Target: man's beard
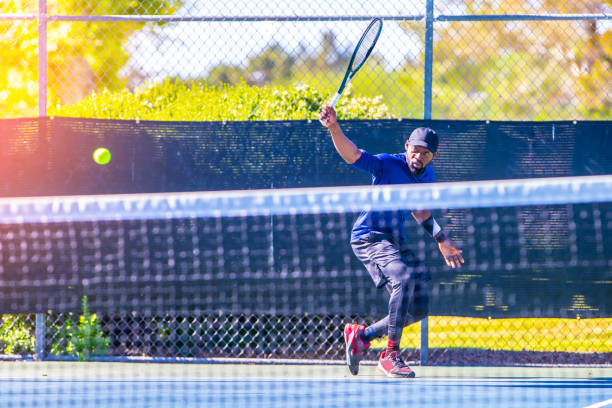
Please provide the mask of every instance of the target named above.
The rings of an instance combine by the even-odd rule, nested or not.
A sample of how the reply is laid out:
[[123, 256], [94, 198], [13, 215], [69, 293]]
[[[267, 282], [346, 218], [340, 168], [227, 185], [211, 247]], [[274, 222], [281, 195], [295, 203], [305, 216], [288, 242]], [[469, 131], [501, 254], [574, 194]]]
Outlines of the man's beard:
[[419, 168], [413, 166], [412, 162], [409, 162], [408, 165], [410, 170], [412, 174], [416, 176], [419, 176], [425, 171], [426, 167], [427, 166], [423, 166], [421, 162], [421, 167]]

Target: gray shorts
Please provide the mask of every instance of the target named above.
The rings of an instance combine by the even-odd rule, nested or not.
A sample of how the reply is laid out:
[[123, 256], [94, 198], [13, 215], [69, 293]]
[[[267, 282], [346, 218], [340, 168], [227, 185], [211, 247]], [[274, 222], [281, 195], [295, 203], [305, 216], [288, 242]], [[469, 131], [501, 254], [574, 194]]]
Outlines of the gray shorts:
[[392, 235], [376, 232], [370, 232], [361, 236], [356, 240], [351, 242], [353, 251], [357, 257], [363, 263], [374, 282], [377, 288], [383, 287], [392, 278], [403, 278], [401, 277], [390, 276], [396, 268], [387, 268], [392, 262], [397, 261], [404, 263], [408, 267], [404, 270], [410, 274], [409, 278], [414, 279], [419, 282], [425, 282], [431, 279], [431, 275], [425, 266], [408, 247], [405, 242], [401, 244], [396, 241]]
[[357, 257], [361, 260], [378, 288], [384, 287], [390, 295], [389, 304], [388, 322], [383, 331], [379, 335], [387, 334], [401, 337], [401, 328], [420, 320], [427, 316], [429, 312], [429, 297], [426, 281], [431, 279], [430, 275], [425, 266], [406, 245], [397, 243], [391, 235], [381, 233], [371, 232], [350, 243]]

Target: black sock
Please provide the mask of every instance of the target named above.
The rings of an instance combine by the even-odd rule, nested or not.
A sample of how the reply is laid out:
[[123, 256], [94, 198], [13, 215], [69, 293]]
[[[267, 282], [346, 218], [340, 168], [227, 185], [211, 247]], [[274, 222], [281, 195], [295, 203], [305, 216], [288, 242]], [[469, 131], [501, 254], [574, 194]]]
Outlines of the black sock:
[[371, 327], [368, 327], [362, 331], [359, 336], [360, 340], [365, 344], [367, 344], [374, 338], [375, 334], [375, 329]]

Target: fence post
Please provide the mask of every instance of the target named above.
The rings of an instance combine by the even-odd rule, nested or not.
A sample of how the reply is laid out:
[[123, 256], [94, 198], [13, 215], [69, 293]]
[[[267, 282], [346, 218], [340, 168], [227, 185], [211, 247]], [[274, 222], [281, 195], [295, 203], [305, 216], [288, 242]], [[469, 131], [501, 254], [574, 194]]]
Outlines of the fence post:
[[[425, 27], [425, 37], [424, 41], [425, 47], [424, 78], [424, 94], [423, 115], [425, 120], [431, 119], [432, 109], [432, 94], [433, 60], [434, 8], [434, 0], [427, 0], [426, 4]], [[420, 362], [423, 367], [428, 364], [428, 318], [424, 318], [421, 322]]]
[[38, 105], [39, 117], [46, 117], [47, 113], [47, 33], [47, 0], [39, 0], [38, 17], [38, 95]]
[[42, 313], [36, 313], [35, 329], [36, 345], [35, 358], [37, 361], [41, 361], [44, 359], [45, 341], [45, 330], [46, 332], [45, 323], [45, 315]]
[[428, 120], [431, 119], [432, 105], [432, 84], [433, 58], [434, 12], [434, 0], [427, 0], [426, 5], [425, 28], [425, 37], [424, 41], [425, 49], [424, 74], [424, 109], [423, 111], [424, 119]]
[[428, 318], [426, 317], [421, 320], [421, 332], [420, 353], [420, 362], [421, 366], [428, 365]]

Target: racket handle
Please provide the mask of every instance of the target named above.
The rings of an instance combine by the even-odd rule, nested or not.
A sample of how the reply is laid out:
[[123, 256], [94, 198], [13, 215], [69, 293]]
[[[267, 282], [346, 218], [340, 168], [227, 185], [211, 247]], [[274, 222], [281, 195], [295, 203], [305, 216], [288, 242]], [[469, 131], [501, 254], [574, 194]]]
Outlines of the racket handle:
[[330, 105], [333, 109], [334, 108], [339, 100], [341, 95], [340, 93], [336, 93]]
[[[340, 98], [341, 94], [340, 93], [336, 93], [329, 106], [330, 106], [333, 108], [334, 108]], [[320, 122], [325, 125], [328, 122], [325, 120], [321, 120]]]

